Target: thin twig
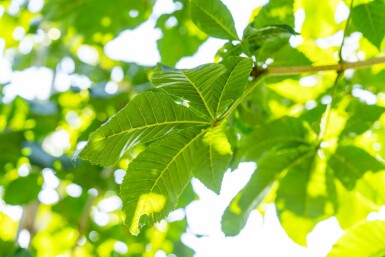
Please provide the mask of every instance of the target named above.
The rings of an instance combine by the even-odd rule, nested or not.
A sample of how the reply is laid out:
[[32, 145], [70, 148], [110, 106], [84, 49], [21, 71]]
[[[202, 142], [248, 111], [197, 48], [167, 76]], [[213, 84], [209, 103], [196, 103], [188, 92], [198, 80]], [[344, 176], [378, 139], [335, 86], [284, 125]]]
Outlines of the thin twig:
[[358, 69], [368, 67], [379, 64], [385, 64], [385, 57], [378, 57], [362, 61], [352, 62], [347, 62], [335, 64], [318, 66], [296, 66], [274, 67], [270, 67], [266, 69], [254, 68], [250, 76], [254, 76], [256, 74], [260, 74], [264, 72], [262, 71], [267, 71], [268, 75], [272, 76], [295, 75], [306, 73], [312, 73], [322, 71], [335, 71], [340, 72], [344, 71], [348, 69]]

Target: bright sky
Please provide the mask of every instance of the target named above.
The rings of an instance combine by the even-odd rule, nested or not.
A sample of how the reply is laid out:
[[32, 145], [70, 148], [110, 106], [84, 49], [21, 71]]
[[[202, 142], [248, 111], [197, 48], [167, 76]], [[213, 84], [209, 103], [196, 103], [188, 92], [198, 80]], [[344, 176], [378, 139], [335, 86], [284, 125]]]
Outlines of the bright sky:
[[[221, 215], [230, 201], [238, 191], [247, 181], [255, 168], [255, 164], [242, 164], [239, 169], [231, 173], [226, 173], [221, 192], [219, 196], [207, 189], [197, 180], [193, 181], [194, 188], [200, 197], [199, 201], [195, 201], [187, 207], [187, 218], [189, 225], [189, 231], [182, 237], [185, 243], [196, 250], [196, 257], [229, 256], [255, 256], [274, 257], [278, 256], [293, 257], [320, 257], [325, 255], [342, 232], [335, 218], [330, 219], [320, 223], [308, 236], [308, 248], [301, 247], [294, 243], [288, 238], [280, 225], [273, 205], [269, 206], [264, 219], [256, 210], [252, 213], [244, 230], [236, 237], [226, 238], [221, 231], [220, 224]], [[175, 5], [172, 0], [158, 0], [151, 18], [135, 30], [122, 32], [120, 36], [108, 44], [105, 49], [108, 55], [114, 59], [138, 63], [144, 65], [155, 65], [160, 59], [155, 42], [161, 36], [161, 32], [154, 29], [156, 19], [162, 14], [173, 12]], [[21, 72], [10, 73], [10, 64], [0, 57], [0, 78], [8, 79], [12, 76], [12, 83], [4, 88], [5, 101], [11, 101], [16, 95], [20, 95], [27, 99], [44, 99], [48, 98], [53, 72], [45, 68], [31, 68]], [[233, 15], [239, 36], [247, 24], [253, 9], [267, 2], [266, 0], [243, 0], [241, 5], [238, 0], [223, 0]], [[184, 58], [177, 64], [177, 68], [191, 68], [204, 63], [213, 62], [214, 53], [223, 45], [224, 41], [217, 39], [210, 39], [202, 45], [194, 56]], [[71, 82], [68, 77], [58, 72], [55, 86], [59, 90], [66, 90]], [[86, 47], [79, 52], [79, 56], [83, 61], [91, 63], [95, 62], [95, 53]], [[82, 77], [77, 77], [75, 82], [81, 86], [90, 87], [90, 81]], [[64, 71], [73, 69], [73, 62], [64, 59], [61, 69]], [[20, 210], [5, 209], [4, 205], [0, 205], [0, 211], [20, 214]], [[46, 170], [44, 179], [48, 181], [53, 175], [52, 171]], [[205, 235], [198, 238], [194, 234]], [[328, 44], [327, 40], [319, 44]], [[47, 202], [56, 200], [47, 198]], [[27, 89], [25, 81], [29, 81]], [[66, 146], [58, 146], [59, 150]], [[61, 140], [51, 140], [56, 142]], [[161, 252], [158, 257], [162, 257]]]

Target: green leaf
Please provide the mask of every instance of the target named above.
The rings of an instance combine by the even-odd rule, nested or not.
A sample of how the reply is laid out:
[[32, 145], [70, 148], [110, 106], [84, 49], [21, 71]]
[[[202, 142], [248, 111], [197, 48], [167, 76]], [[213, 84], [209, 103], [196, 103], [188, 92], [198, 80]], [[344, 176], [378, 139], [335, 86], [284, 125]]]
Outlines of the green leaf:
[[[126, 214], [125, 221], [129, 228], [132, 234], [138, 234], [141, 226], [146, 223], [152, 224], [166, 217], [168, 213], [175, 208], [179, 197], [190, 180], [191, 176], [191, 168], [195, 161], [194, 156], [194, 152], [201, 140], [207, 126], [197, 126], [197, 127], [184, 130], [180, 132], [173, 133], [155, 142], [148, 147], [135, 159], [130, 163], [123, 181], [121, 188], [121, 195], [123, 202], [123, 208]], [[144, 219], [140, 219], [143, 215], [147, 215]]]
[[39, 177], [35, 174], [31, 174], [25, 177], [20, 177], [14, 180], [7, 185], [3, 198], [7, 204], [16, 205], [21, 205], [26, 204], [36, 199], [41, 189], [41, 185], [38, 181]]
[[238, 40], [237, 32], [236, 31], [233, 18], [230, 12], [224, 4], [219, 0], [191, 0], [191, 15], [194, 22], [199, 28], [210, 36], [218, 38], [234, 40]]
[[[161, 63], [170, 66], [174, 66], [181, 58], [193, 55], [201, 44], [207, 39], [207, 36], [198, 30], [197, 30], [195, 26], [191, 26], [189, 2], [185, 1], [183, 4], [183, 9], [174, 12], [170, 14], [164, 14], [158, 18], [156, 26], [162, 30], [162, 37], [156, 42], [161, 56]], [[170, 24], [170, 21], [176, 21], [176, 24]]]
[[226, 72], [225, 66], [220, 64], [208, 64], [189, 70], [183, 70], [167, 69], [159, 65], [155, 70], [152, 78], [152, 82], [156, 88], [158, 88], [173, 96], [177, 97], [182, 101], [186, 101], [189, 106], [206, 116], [210, 117], [211, 120], [215, 120], [215, 104], [221, 92], [216, 89], [213, 84], [216, 79]]
[[308, 38], [313, 39], [324, 38], [330, 36], [334, 34], [339, 30], [343, 29], [344, 23], [340, 23], [338, 27], [334, 19], [330, 17], [335, 14], [337, 9], [338, 1], [332, 0], [325, 0], [323, 1], [302, 1], [302, 7], [305, 12], [305, 19], [302, 26], [301, 31], [301, 35], [306, 39]]
[[385, 168], [384, 164], [378, 160], [361, 148], [353, 146], [340, 146], [330, 158], [328, 163], [334, 172], [334, 176], [341, 181], [341, 182], [347, 189], [352, 190], [355, 186], [358, 179], [359, 179], [368, 171], [376, 172]]
[[284, 46], [277, 51], [272, 53], [269, 51], [267, 52], [271, 55], [265, 55], [265, 51], [259, 55], [262, 60], [266, 60], [270, 58], [274, 61], [268, 66], [300, 66], [311, 65], [312, 63], [304, 54], [297, 49], [296, 48], [292, 48], [289, 44], [285, 44]]
[[229, 57], [221, 63], [226, 66], [227, 72], [218, 78], [214, 83], [213, 88], [220, 92], [213, 95], [220, 97], [214, 97], [215, 115], [218, 119], [226, 110], [226, 109], [230, 107], [234, 101], [240, 97], [243, 93], [247, 84], [250, 73], [252, 69], [252, 61], [253, 60], [239, 57]]
[[310, 151], [308, 154], [289, 169], [287, 175], [280, 181], [277, 193], [276, 205], [279, 211], [290, 211], [299, 216], [300, 216], [312, 219], [316, 219], [328, 212], [327, 214], [332, 214], [334, 209], [333, 206], [328, 206], [328, 203], [333, 203], [335, 195], [335, 188], [331, 172], [325, 165], [325, 160], [319, 157], [316, 151]]
[[294, 17], [293, 8], [294, 0], [281, 0], [279, 1], [270, 1], [264, 6], [262, 8], [259, 13], [255, 16], [253, 24], [255, 28], [260, 28], [268, 25], [279, 24], [286, 24], [294, 28]]
[[54, 1], [49, 1], [44, 5], [43, 14], [46, 21], [54, 21], [63, 26], [62, 30], [65, 31], [71, 28], [75, 28], [77, 34], [83, 35], [85, 42], [98, 43], [105, 44], [120, 32], [126, 29], [132, 29], [142, 23], [150, 16], [155, 0], [139, 0], [133, 1], [115, 0], [113, 4], [106, 4], [105, 0], [77, 1], [58, 0]]
[[222, 125], [217, 127], [209, 129], [202, 139], [202, 143], [199, 148], [194, 159], [196, 164], [192, 167], [193, 175], [197, 178], [210, 189], [219, 194], [220, 192], [223, 176], [229, 165], [232, 156], [232, 152], [230, 144], [225, 133], [226, 132], [225, 127]]
[[0, 154], [0, 164], [5, 164], [9, 162], [15, 163], [19, 159], [21, 154], [22, 146], [24, 139], [24, 131], [3, 131], [5, 132], [0, 132], [0, 152], [3, 154]]
[[260, 28], [253, 27], [253, 25], [248, 25], [244, 31], [242, 41], [245, 47], [246, 53], [248, 56], [255, 55], [258, 61], [264, 61], [258, 56], [260, 55], [269, 56], [274, 53], [287, 44], [289, 39], [291, 35], [297, 35], [297, 33], [290, 27], [286, 25], [273, 25], [267, 26]]
[[[365, 220], [369, 213], [380, 209], [370, 201], [367, 199], [356, 190], [349, 191], [342, 185], [336, 183], [338, 192], [338, 210], [335, 216], [337, 218], [338, 222], [342, 229], [346, 229], [350, 228], [357, 223]], [[370, 190], [372, 191], [376, 197], [380, 196], [379, 192]]]
[[355, 28], [359, 31], [375, 46], [380, 50], [381, 44], [385, 34], [385, 5], [384, 1], [380, 0], [376, 0], [368, 3], [362, 4], [355, 7], [351, 10], [351, 16], [352, 22]]
[[361, 134], [366, 131], [372, 126], [374, 122], [378, 120], [384, 112], [385, 108], [380, 106], [374, 105], [368, 105], [357, 101], [352, 103], [348, 108], [348, 113], [352, 113], [350, 117], [347, 121], [344, 129], [341, 133], [341, 135], [348, 135], [353, 132], [355, 136], [356, 135]]
[[282, 149], [294, 147], [302, 145], [308, 145], [315, 141], [316, 135], [311, 130], [308, 125], [299, 119], [287, 116], [273, 121], [263, 126], [258, 128], [251, 134], [242, 138], [240, 144], [242, 149], [239, 151], [243, 156], [243, 161], [254, 161], [258, 162], [265, 152], [272, 151], [278, 149]]
[[[283, 227], [292, 240], [302, 245], [306, 245], [306, 236], [311, 231], [318, 221], [325, 219], [334, 214], [337, 208], [336, 191], [334, 180], [331, 171], [327, 167], [325, 157], [320, 157], [318, 151], [314, 149], [295, 162], [288, 170], [287, 173], [279, 183], [276, 198], [276, 205], [279, 218]], [[299, 222], [294, 225], [293, 222]]]
[[283, 173], [289, 167], [310, 150], [307, 148], [299, 148], [294, 148], [277, 151], [273, 151], [266, 155], [258, 164], [257, 170], [253, 174], [250, 180], [247, 184], [241, 191], [232, 201], [222, 217], [222, 230], [227, 235], [237, 235], [245, 225], [250, 212], [256, 208], [262, 201], [270, 189], [275, 180], [279, 178]]
[[27, 250], [22, 248], [18, 248], [10, 257], [33, 257], [33, 255]]
[[361, 223], [349, 230], [336, 242], [327, 256], [328, 257], [352, 256], [369, 257], [381, 257], [385, 255], [385, 222], [377, 220], [378, 221], [365, 222]]
[[170, 97], [162, 93], [146, 92], [139, 95], [129, 102], [126, 107], [119, 112], [100, 128], [91, 134], [88, 142], [84, 149], [80, 152], [79, 157], [83, 159], [88, 160], [93, 164], [98, 164], [105, 166], [113, 164], [129, 150], [139, 143], [147, 143], [155, 140], [173, 131], [196, 125], [209, 124], [211, 123], [196, 115], [186, 107], [175, 103]]

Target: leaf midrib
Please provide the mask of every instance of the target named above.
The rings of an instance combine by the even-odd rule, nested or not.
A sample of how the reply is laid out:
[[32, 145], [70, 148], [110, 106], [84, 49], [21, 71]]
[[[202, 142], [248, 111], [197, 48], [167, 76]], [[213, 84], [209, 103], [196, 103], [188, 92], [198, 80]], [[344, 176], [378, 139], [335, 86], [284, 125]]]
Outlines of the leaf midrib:
[[226, 80], [226, 82], [221, 92], [218, 102], [216, 109], [216, 115], [219, 115], [219, 111], [221, 104], [222, 99], [225, 91], [228, 85], [229, 85], [229, 81], [232, 75], [235, 71], [236, 67], [238, 67], [238, 66], [241, 61], [239, 62], [238, 62], [234, 68], [230, 73]]
[[225, 26], [223, 25], [225, 24], [220, 23], [211, 13], [206, 11], [206, 10], [195, 4], [197, 8], [198, 8], [207, 15], [211, 18], [230, 35], [233, 39], [238, 40], [238, 36], [234, 34]]
[[93, 141], [91, 142], [95, 143], [103, 140], [107, 140], [113, 137], [118, 136], [122, 134], [129, 133], [137, 130], [149, 128], [157, 126], [165, 125], [178, 124], [193, 124], [202, 125], [202, 124], [206, 125], [210, 125], [212, 123], [205, 121], [171, 121], [173, 122], [166, 121], [168, 122], [163, 122], [151, 124], [147, 124], [144, 126], [137, 127], [124, 130], [120, 132], [109, 135]]
[[194, 83], [193, 83], [187, 75], [186, 72], [182, 71], [184, 72], [182, 72], [185, 77], [188, 81], [193, 87], [197, 92], [203, 103], [212, 120], [216, 120], [215, 119], [204, 97], [199, 89], [199, 87]]
[[183, 147], [173, 156], [169, 162], [165, 167], [160, 173], [158, 177], [155, 181], [149, 192], [152, 193], [159, 180], [170, 166], [183, 151], [188, 147], [203, 134], [206, 133], [207, 129], [204, 129], [193, 138]]

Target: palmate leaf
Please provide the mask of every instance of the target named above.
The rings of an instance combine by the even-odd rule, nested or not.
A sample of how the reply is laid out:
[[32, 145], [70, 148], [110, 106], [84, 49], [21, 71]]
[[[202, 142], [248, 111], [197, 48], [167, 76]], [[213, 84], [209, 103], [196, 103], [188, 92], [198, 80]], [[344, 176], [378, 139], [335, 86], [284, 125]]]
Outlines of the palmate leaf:
[[352, 229], [347, 231], [336, 243], [332, 248], [327, 257], [353, 256], [368, 257], [381, 257], [385, 255], [385, 222], [377, 220], [378, 221], [364, 222], [359, 224]]
[[213, 37], [225, 39], [236, 40], [238, 39], [237, 33], [234, 25], [234, 21], [232, 16], [230, 12], [224, 4], [219, 0], [191, 0], [191, 15], [194, 22], [200, 29], [209, 35]]
[[380, 50], [381, 43], [384, 37], [385, 33], [385, 5], [384, 1], [380, 0], [376, 0], [368, 3], [362, 4], [355, 7], [351, 10], [351, 16], [352, 22], [355, 28], [359, 31], [375, 46]]
[[[152, 224], [167, 216], [168, 213], [176, 207], [179, 196], [190, 180], [191, 178], [191, 168], [194, 163], [194, 153], [202, 137], [206, 131], [207, 126], [196, 126], [198, 127], [188, 129], [170, 134], [152, 144], [148, 147], [135, 159], [130, 164], [121, 187], [121, 195], [124, 205], [124, 210], [126, 215], [125, 220], [132, 234], [138, 234], [142, 224], [147, 223]], [[147, 215], [144, 222], [140, 219], [143, 215]]]
[[140, 143], [147, 143], [155, 140], [163, 136], [172, 131], [198, 125], [210, 124], [210, 122], [196, 115], [185, 106], [176, 104], [170, 97], [163, 93], [145, 92], [136, 97], [106, 123], [90, 135], [90, 139], [84, 149], [80, 152], [79, 157], [83, 159], [88, 160], [93, 164], [98, 164], [105, 166], [113, 164], [127, 151], [134, 146]]

